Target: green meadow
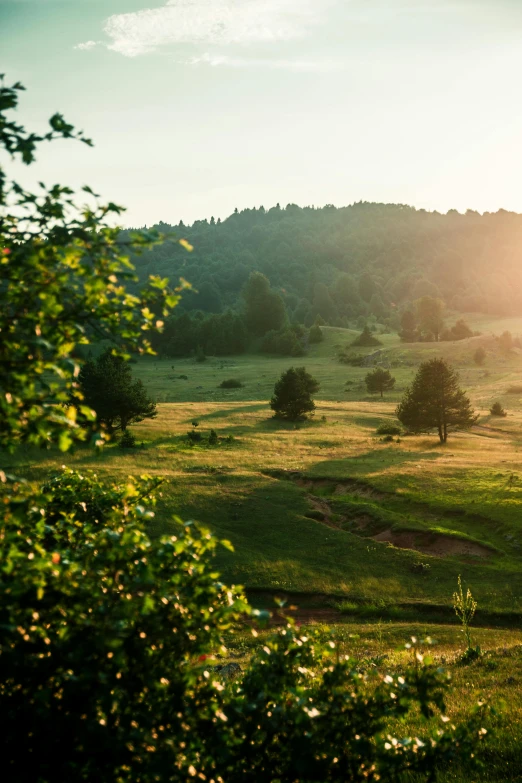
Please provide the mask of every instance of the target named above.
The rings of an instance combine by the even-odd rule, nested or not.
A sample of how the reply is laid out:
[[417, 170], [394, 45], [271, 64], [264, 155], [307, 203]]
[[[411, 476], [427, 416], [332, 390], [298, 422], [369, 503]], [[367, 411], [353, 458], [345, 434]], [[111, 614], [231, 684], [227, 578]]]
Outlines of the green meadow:
[[[520, 517], [522, 482], [519, 451], [522, 447], [522, 393], [507, 393], [522, 377], [522, 351], [501, 352], [493, 335], [509, 327], [515, 335], [522, 330], [522, 320], [469, 318], [482, 335], [454, 343], [401, 345], [396, 334], [380, 335], [382, 347], [363, 351], [378, 354], [374, 359], [390, 367], [396, 379], [395, 389], [383, 399], [367, 394], [364, 381], [368, 368], [340, 364], [336, 355], [354, 339], [354, 331], [324, 327], [325, 340], [297, 361], [254, 354], [226, 359], [208, 357], [206, 361], [143, 359], [133, 367], [158, 402], [158, 417], [133, 427], [141, 447], [127, 452], [114, 445], [98, 453], [86, 447], [66, 456], [25, 451], [18, 459], [33, 478], [61, 463], [122, 478], [131, 473], [161, 475], [165, 480], [154, 530], [163, 531], [174, 528], [173, 516], [202, 523], [234, 545], [234, 552], [223, 549], [217, 559], [224, 578], [243, 584], [251, 594], [268, 597], [279, 592], [307, 597], [321, 595], [325, 604], [353, 606], [356, 613], [375, 612], [380, 603], [384, 617], [406, 612], [410, 616], [451, 614], [451, 596], [458, 574], [474, 589], [483, 618], [522, 615], [522, 525]], [[380, 423], [393, 420], [395, 406], [422, 359], [443, 354], [459, 369], [461, 380], [481, 416], [472, 431], [452, 433], [443, 447], [434, 434], [394, 438], [389, 442], [375, 434]], [[274, 420], [268, 402], [276, 379], [290, 364], [303, 364], [322, 383], [313, 420], [295, 424]], [[509, 413], [505, 419], [489, 415], [489, 406], [499, 399]], [[474, 365], [473, 354], [479, 344], [484, 346], [488, 355], [482, 368]], [[193, 446], [186, 436], [194, 421], [203, 441]], [[219, 384], [230, 377], [242, 381], [242, 389], [221, 389]], [[217, 446], [206, 443], [211, 428], [219, 435]]]
[[[12, 462], [28, 480], [38, 480], [62, 464], [124, 481], [129, 474], [151, 474], [164, 479], [153, 532], [175, 531], [181, 520], [196, 520], [233, 544], [234, 552], [222, 547], [215, 563], [226, 580], [244, 585], [254, 606], [275, 608], [274, 598], [285, 598], [288, 616], [338, 640], [344, 653], [354, 656], [365, 673], [400, 670], [409, 659], [403, 645], [411, 636], [434, 639], [427, 651], [450, 672], [453, 680], [447, 711], [451, 720], [463, 719], [480, 698], [502, 708], [490, 722], [493, 737], [485, 747], [486, 770], [472, 777], [464, 770], [449, 770], [443, 781], [493, 781], [522, 779], [522, 690], [522, 469], [522, 350], [502, 353], [494, 336], [507, 329], [522, 334], [522, 319], [488, 319], [477, 317], [468, 320], [482, 335], [454, 343], [401, 345], [396, 335], [382, 335], [376, 360], [389, 367], [396, 379], [395, 389], [383, 399], [367, 394], [364, 379], [369, 368], [341, 364], [336, 355], [353, 340], [355, 332], [324, 327], [325, 340], [297, 361], [254, 354], [226, 359], [208, 357], [206, 361], [142, 359], [132, 367], [158, 402], [158, 417], [132, 427], [140, 446], [130, 451], [113, 444], [98, 452], [85, 446], [71, 453], [20, 451]], [[434, 434], [384, 439], [375, 432], [380, 423], [394, 421], [394, 408], [422, 360], [442, 355], [455, 365], [480, 417], [471, 431], [452, 433], [444, 446]], [[296, 424], [274, 420], [268, 403], [276, 379], [291, 365], [303, 365], [321, 382], [314, 419]], [[458, 664], [465, 643], [451, 604], [459, 573], [479, 603], [472, 638], [485, 654], [469, 667]], [[260, 642], [246, 632], [231, 639], [230, 661], [242, 663]], [[507, 410], [506, 418], [490, 416], [489, 407], [498, 399]], [[485, 365], [477, 368], [472, 355], [480, 344], [487, 350]], [[244, 386], [228, 390], [220, 388], [222, 380], [237, 378]], [[186, 433], [194, 429], [202, 435], [201, 442], [191, 445]], [[206, 443], [213, 428], [219, 437], [217, 446]], [[420, 719], [407, 727], [405, 731], [423, 730]]]

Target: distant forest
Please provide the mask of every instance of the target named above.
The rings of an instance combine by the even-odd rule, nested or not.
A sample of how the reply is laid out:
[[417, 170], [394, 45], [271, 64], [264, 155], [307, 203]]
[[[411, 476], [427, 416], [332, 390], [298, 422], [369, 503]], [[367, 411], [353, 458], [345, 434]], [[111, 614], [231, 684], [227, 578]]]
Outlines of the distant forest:
[[398, 330], [401, 314], [423, 295], [441, 299], [447, 308], [465, 313], [474, 311], [503, 315], [522, 313], [522, 215], [505, 211], [483, 214], [471, 211], [461, 214], [454, 210], [444, 214], [404, 206], [360, 202], [346, 208], [281, 206], [236, 211], [225, 220], [198, 220], [191, 225], [159, 223], [155, 228], [185, 238], [195, 249], [189, 254], [173, 239], [132, 259], [142, 279], [152, 273], [168, 277], [174, 282], [181, 276], [191, 283], [195, 290], [184, 293], [179, 312], [223, 313], [227, 311], [240, 314], [244, 309], [243, 291], [252, 271], [263, 273], [284, 302], [288, 323], [310, 326], [317, 320], [333, 326], [352, 326], [374, 321]]

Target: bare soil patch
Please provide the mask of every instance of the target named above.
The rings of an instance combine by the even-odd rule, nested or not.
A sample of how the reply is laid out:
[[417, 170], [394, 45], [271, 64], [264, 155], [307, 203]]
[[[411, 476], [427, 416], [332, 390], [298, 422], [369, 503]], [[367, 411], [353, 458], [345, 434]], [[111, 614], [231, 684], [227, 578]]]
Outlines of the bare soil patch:
[[493, 554], [491, 550], [484, 546], [475, 542], [442, 535], [412, 531], [395, 532], [389, 529], [371, 537], [376, 541], [390, 543], [399, 548], [410, 549], [437, 557], [458, 556], [471, 556], [483, 558], [489, 557]]

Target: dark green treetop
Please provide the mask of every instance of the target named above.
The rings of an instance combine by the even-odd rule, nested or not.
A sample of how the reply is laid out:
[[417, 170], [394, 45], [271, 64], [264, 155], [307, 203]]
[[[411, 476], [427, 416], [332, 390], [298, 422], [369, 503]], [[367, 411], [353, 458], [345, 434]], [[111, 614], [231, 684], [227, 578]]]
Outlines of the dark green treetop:
[[366, 387], [369, 393], [380, 393], [382, 399], [384, 391], [389, 391], [393, 389], [395, 384], [395, 379], [388, 370], [380, 367], [378, 367], [367, 374], [365, 378]]
[[284, 303], [280, 295], [271, 288], [268, 278], [259, 272], [252, 272], [243, 290], [243, 296], [245, 303], [245, 318], [247, 326], [251, 333], [256, 336], [261, 336], [272, 330], [279, 330], [286, 321], [286, 313]]
[[123, 357], [113, 354], [111, 349], [107, 349], [95, 360], [89, 360], [82, 366], [78, 380], [84, 403], [95, 411], [98, 421], [111, 434], [119, 430], [125, 431], [129, 425], [140, 422], [147, 418], [155, 418], [157, 414], [156, 404], [148, 395], [141, 380], [133, 380], [131, 366]]
[[317, 392], [320, 384], [308, 373], [304, 367], [296, 368], [292, 367], [281, 375], [274, 388], [274, 394], [270, 402], [270, 406], [278, 417], [293, 420], [303, 419], [314, 413], [315, 405], [311, 395]]
[[459, 387], [457, 374], [443, 358], [436, 358], [421, 364], [412, 384], [406, 391], [403, 398], [396, 411], [397, 418], [411, 431], [418, 432], [437, 429], [441, 443], [447, 441], [448, 427], [468, 429], [476, 422], [477, 417], [465, 392]]

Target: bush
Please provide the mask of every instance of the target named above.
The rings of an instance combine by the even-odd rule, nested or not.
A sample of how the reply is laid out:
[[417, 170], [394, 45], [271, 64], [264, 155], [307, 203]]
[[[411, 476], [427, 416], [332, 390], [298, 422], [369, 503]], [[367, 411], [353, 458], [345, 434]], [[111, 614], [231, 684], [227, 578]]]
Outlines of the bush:
[[119, 441], [119, 446], [122, 448], [136, 448], [136, 438], [129, 430], [125, 430]]
[[209, 445], [217, 445], [218, 443], [218, 436], [215, 430], [211, 429], [209, 434], [208, 441]]
[[439, 338], [442, 341], [458, 341], [472, 337], [474, 333], [468, 325], [463, 319], [458, 319], [454, 326], [449, 329], [445, 327], [442, 331]]
[[195, 358], [198, 363], [200, 363], [205, 362], [207, 358], [203, 349], [201, 346], [198, 346], [196, 351]]
[[270, 353], [286, 356], [298, 357], [306, 354], [305, 348], [294, 327], [290, 327], [279, 331], [271, 331], [266, 334], [261, 343], [261, 352]]
[[201, 442], [202, 440], [202, 434], [196, 430], [192, 430], [187, 432], [187, 438], [188, 438], [190, 442], [194, 443]]
[[500, 402], [495, 402], [490, 409], [490, 414], [496, 416], [502, 417], [506, 417], [507, 413], [502, 406]]
[[222, 381], [219, 385], [219, 388], [228, 389], [232, 389], [241, 388], [245, 385], [239, 380], [234, 378], [230, 378]]
[[343, 350], [341, 350], [338, 355], [338, 359], [341, 363], [346, 364], [350, 366], [364, 366], [366, 361], [366, 356], [362, 354], [351, 354], [347, 353]]
[[376, 430], [376, 434], [381, 435], [388, 435], [397, 436], [402, 434], [402, 429], [400, 425], [390, 422], [384, 422], [378, 426]]
[[486, 358], [486, 353], [485, 349], [481, 346], [479, 346], [476, 350], [473, 355], [474, 362], [479, 366], [482, 366]]

